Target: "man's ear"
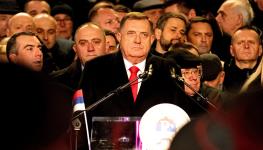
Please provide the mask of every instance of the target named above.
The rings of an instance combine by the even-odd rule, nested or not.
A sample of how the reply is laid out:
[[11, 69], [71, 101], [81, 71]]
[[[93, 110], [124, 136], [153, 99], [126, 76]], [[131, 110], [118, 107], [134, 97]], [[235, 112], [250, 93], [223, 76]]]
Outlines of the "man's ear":
[[121, 34], [122, 33], [118, 32], [115, 34], [118, 41], [120, 44], [121, 38]]
[[8, 27], [6, 30], [6, 35], [7, 37], [11, 37], [10, 29]]
[[259, 50], [259, 56], [263, 55], [262, 54], [262, 45], [260, 43]]
[[230, 45], [230, 53], [233, 58], [234, 56], [234, 54], [232, 45]]
[[73, 49], [76, 54], [77, 49], [76, 51], [77, 47], [76, 49], [76, 43], [74, 43], [72, 49], [73, 47]]
[[220, 84], [223, 84], [225, 77], [225, 71], [221, 71], [219, 74], [219, 80]]
[[235, 18], [235, 28], [234, 26], [235, 30], [236, 30], [241, 27], [244, 26], [243, 19], [243, 15], [241, 14], [239, 14], [237, 18], [236, 20]]
[[155, 39], [155, 35], [153, 33], [151, 36], [151, 45], [153, 43]]
[[195, 9], [190, 9], [189, 14], [188, 12], [188, 17], [189, 19], [193, 18], [197, 16], [196, 13]]
[[155, 30], [154, 34], [155, 32], [155, 38], [158, 40], [160, 40], [162, 32], [161, 29], [157, 28], [155, 28], [154, 32]]
[[17, 60], [17, 55], [13, 53], [11, 54], [9, 54], [9, 58], [12, 63], [16, 64]]

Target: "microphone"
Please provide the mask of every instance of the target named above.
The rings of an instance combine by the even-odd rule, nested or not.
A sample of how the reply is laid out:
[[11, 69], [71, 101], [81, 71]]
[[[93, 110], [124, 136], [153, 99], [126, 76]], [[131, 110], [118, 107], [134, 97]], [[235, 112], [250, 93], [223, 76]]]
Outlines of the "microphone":
[[138, 75], [139, 79], [145, 79], [145, 80], [152, 76], [153, 72], [153, 69], [152, 64], [150, 64], [147, 71], [145, 71], [141, 74]]
[[152, 64], [150, 64], [147, 72], [147, 77], [148, 79], [151, 75], [152, 77], [153, 71], [153, 69]]
[[88, 112], [96, 107], [103, 102], [106, 101], [112, 97], [117, 94], [117, 95], [123, 91], [125, 89], [129, 87], [135, 83], [138, 79], [144, 79], [140, 82], [142, 82], [148, 79], [152, 74], [153, 69], [152, 68], [152, 64], [150, 64], [148, 70], [143, 72], [142, 74], [138, 75], [138, 77], [133, 80], [126, 83], [127, 84], [122, 85], [115, 89], [109, 92], [103, 97], [89, 106], [85, 108], [86, 109], [80, 111], [77, 115], [76, 115], [71, 119], [73, 120], [77, 118], [85, 112]]
[[193, 87], [184, 80], [184, 78], [176, 74], [174, 67], [173, 67], [171, 68], [170, 69], [170, 73], [172, 78], [177, 80], [181, 82], [194, 92], [196, 94], [210, 106], [216, 110], [217, 110], [217, 107], [209, 101], [207, 97], [205, 97], [194, 89]]
[[152, 69], [152, 64], [149, 65], [148, 73], [148, 77], [151, 76], [152, 76], [153, 68]]

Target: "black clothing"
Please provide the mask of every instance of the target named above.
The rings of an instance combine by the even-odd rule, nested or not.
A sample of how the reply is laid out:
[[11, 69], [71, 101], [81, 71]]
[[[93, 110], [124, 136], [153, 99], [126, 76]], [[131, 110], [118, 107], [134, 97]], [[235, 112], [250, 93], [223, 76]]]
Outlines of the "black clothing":
[[75, 53], [73, 49], [72, 49], [74, 42], [69, 40], [61, 39], [57, 39], [57, 40], [54, 46], [51, 49], [47, 49], [44, 45], [43, 50], [43, 58], [44, 60], [43, 71], [47, 73], [50, 73], [54, 71], [57, 71], [66, 67], [70, 65], [74, 59], [75, 55]]
[[78, 59], [75, 61], [69, 66], [61, 70], [57, 71], [54, 72], [50, 74], [51, 78], [52, 78], [57, 81], [68, 86], [69, 87], [75, 90], [77, 90], [79, 86], [79, 82], [81, 77], [82, 72], [81, 63], [79, 59]]
[[225, 73], [225, 77], [223, 85], [223, 90], [226, 92], [234, 94], [237, 94], [240, 90], [244, 83], [248, 78], [256, 69], [258, 65], [258, 63], [256, 64], [254, 68], [250, 69], [242, 69], [238, 68], [234, 62], [228, 65], [226, 63], [224, 66]]
[[[131, 90], [131, 88], [127, 88], [122, 91], [108, 101], [103, 104], [99, 106], [93, 111], [95, 115], [110, 116], [142, 116], [144, 112], [153, 106], [159, 103], [167, 102], [171, 103], [176, 104], [176, 100], [175, 96], [176, 92], [170, 87], [172, 86], [170, 81], [168, 72], [163, 67], [164, 61], [160, 58], [156, 56], [151, 55], [147, 58], [153, 66], [153, 74], [147, 81], [142, 82], [135, 104], [134, 102]], [[103, 56], [86, 63], [85, 68], [83, 74], [83, 79], [81, 82], [81, 88], [83, 89], [86, 105], [89, 105], [94, 102], [101, 98], [109, 92], [128, 82], [129, 81], [124, 64], [123, 59], [121, 52], [118, 52], [113, 54]], [[147, 61], [146, 66], [146, 71], [150, 64]]]
[[153, 44], [151, 46], [150, 53], [156, 56], [163, 57], [164, 54], [160, 53], [157, 51], [156, 50], [157, 40], [154, 40]]
[[223, 34], [222, 38], [221, 39], [217, 39], [216, 43], [218, 48], [213, 50], [212, 49], [212, 53], [216, 54], [220, 59], [221, 60], [225, 62], [225, 64], [230, 64], [233, 59], [233, 58], [230, 53], [231, 38], [232, 37], [226, 34]]
[[[177, 101], [180, 100], [177, 95], [179, 90], [176, 90], [170, 77], [168, 70], [164, 68], [165, 61], [161, 58], [150, 54], [146, 60], [145, 70], [148, 70], [150, 64], [152, 64], [153, 71], [152, 75], [147, 80], [142, 82], [137, 97], [136, 102], [134, 102], [132, 92], [130, 87], [129, 87], [118, 92], [116, 95], [105, 101], [91, 111], [87, 112], [89, 124], [90, 122], [89, 128], [92, 128], [91, 124], [91, 120], [93, 116], [123, 116], [140, 117], [150, 108], [155, 105], [162, 103], [168, 103], [177, 104]], [[86, 107], [96, 102], [108, 93], [129, 82], [129, 81], [121, 52], [120, 50], [119, 52], [111, 54], [98, 57], [86, 63], [83, 73], [83, 78], [81, 82], [81, 87], [83, 91]], [[78, 143], [81, 148], [85, 149], [85, 144]], [[125, 130], [118, 126], [118, 131], [120, 132]], [[82, 131], [81, 134], [86, 133]], [[78, 139], [84, 139], [82, 137]]]

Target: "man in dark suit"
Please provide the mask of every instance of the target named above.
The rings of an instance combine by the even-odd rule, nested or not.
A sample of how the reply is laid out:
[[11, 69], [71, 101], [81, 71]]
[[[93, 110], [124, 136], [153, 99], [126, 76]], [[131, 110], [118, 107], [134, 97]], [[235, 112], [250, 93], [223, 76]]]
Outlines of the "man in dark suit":
[[0, 63], [0, 67], [1, 71], [0, 80], [1, 85], [0, 89], [1, 93], [1, 104], [0, 117], [7, 122], [0, 125], [2, 139], [0, 142], [1, 146], [14, 150], [71, 150], [70, 128], [72, 111], [71, 99], [73, 95], [73, 91], [65, 86], [51, 81], [43, 72], [38, 72], [23, 66], [16, 65], [11, 63], [5, 64]]
[[82, 71], [86, 62], [99, 56], [102, 55], [106, 54], [106, 40], [104, 32], [104, 30], [97, 25], [93, 23], [89, 22], [82, 25], [77, 29], [75, 36], [75, 43], [73, 46], [74, 51], [76, 52], [77, 58], [71, 65], [61, 70], [51, 73], [51, 77], [59, 82], [60, 82], [72, 88], [73, 89], [77, 89], [79, 85], [79, 82], [81, 77]]
[[[150, 48], [154, 38], [152, 24], [149, 20], [148, 17], [141, 13], [133, 12], [126, 15], [121, 22], [119, 31], [117, 34], [117, 38], [120, 44], [120, 51], [115, 53], [98, 57], [93, 60], [87, 62], [84, 69], [82, 81], [80, 85], [83, 90], [86, 105], [88, 106], [93, 103], [96, 102], [109, 92], [128, 82], [133, 73], [131, 73], [129, 69], [136, 66], [138, 70], [137, 75], [138, 75], [148, 70], [152, 70], [150, 74], [152, 74], [147, 80], [143, 81], [139, 78], [137, 90], [133, 90], [130, 86], [122, 90], [117, 92], [118, 93], [92, 110], [88, 112], [89, 122], [93, 116], [137, 116], [141, 117], [150, 107], [160, 103], [171, 103], [176, 104], [177, 102], [176, 96], [177, 92], [173, 86], [168, 73], [164, 66], [165, 62], [159, 57], [149, 54]], [[118, 128], [118, 132], [121, 132], [121, 128]]]

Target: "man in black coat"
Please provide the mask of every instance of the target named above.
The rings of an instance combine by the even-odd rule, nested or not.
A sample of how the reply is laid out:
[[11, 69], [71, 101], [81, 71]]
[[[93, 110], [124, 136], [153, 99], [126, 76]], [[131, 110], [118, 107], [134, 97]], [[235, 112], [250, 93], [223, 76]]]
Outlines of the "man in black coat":
[[120, 51], [116, 53], [96, 58], [93, 60], [86, 63], [84, 70], [83, 78], [81, 84], [81, 88], [83, 89], [86, 105], [89, 105], [98, 100], [111, 91], [128, 82], [130, 74], [129, 69], [132, 66], [136, 66], [140, 69], [138, 75], [149, 69], [151, 64], [152, 69], [151, 76], [146, 81], [142, 81], [139, 79], [137, 95], [138, 95], [135, 100], [132, 94], [132, 91], [130, 87], [123, 89], [108, 101], [100, 105], [92, 111], [97, 115], [108, 116], [141, 116], [147, 109], [156, 104], [163, 102], [174, 102], [174, 92], [168, 88], [170, 84], [166, 82], [170, 79], [164, 76], [166, 72], [163, 66], [165, 62], [161, 58], [150, 55], [148, 55], [149, 50], [154, 38], [152, 26], [147, 17], [139, 13], [130, 13], [122, 22], [120, 31], [117, 35], [120, 45]]
[[202, 68], [201, 61], [200, 57], [192, 54], [187, 48], [179, 47], [171, 47], [169, 52], [167, 52], [164, 56], [168, 61], [172, 62], [172, 61], [177, 63], [172, 66], [177, 66], [178, 70], [175, 68], [177, 77], [174, 78], [183, 93], [178, 96], [180, 96], [178, 104], [191, 118], [195, 118], [207, 112], [213, 111], [217, 109], [222, 103], [222, 99], [221, 94], [216, 88], [209, 87], [202, 83], [201, 79], [202, 77]]
[[[132, 73], [128, 70], [132, 67], [136, 66], [139, 70], [137, 76], [145, 71], [149, 71], [148, 76], [150, 77], [144, 81], [141, 79], [138, 80], [138, 89], [135, 94], [130, 86], [121, 90], [117, 91], [115, 95], [96, 107], [91, 111], [87, 112], [89, 122], [95, 116], [136, 116], [140, 117], [152, 106], [162, 103], [171, 103], [176, 104], [177, 102], [176, 95], [177, 93], [172, 83], [168, 73], [164, 66], [165, 62], [159, 57], [150, 55], [149, 53], [151, 45], [154, 39], [152, 24], [147, 17], [141, 13], [133, 12], [125, 16], [122, 20], [119, 32], [116, 34], [120, 44], [120, 50], [119, 52], [95, 58], [95, 59], [87, 62], [85, 66], [81, 83], [81, 87], [83, 90], [86, 106], [89, 106], [100, 99], [108, 93], [129, 82], [129, 79]], [[118, 131], [122, 133], [122, 129], [119, 126]]]
[[99, 56], [102, 55], [106, 54], [106, 40], [104, 32], [102, 28], [101, 28], [97, 25], [93, 23], [89, 22], [82, 25], [77, 29], [75, 36], [75, 43], [73, 46], [74, 51], [76, 52], [77, 58], [71, 65], [61, 70], [51, 73], [51, 77], [59, 82], [60, 82], [76, 90], [78, 88], [82, 72], [83, 69], [86, 62]]

